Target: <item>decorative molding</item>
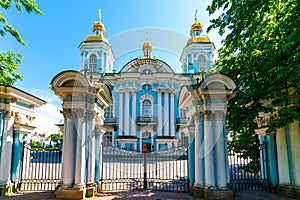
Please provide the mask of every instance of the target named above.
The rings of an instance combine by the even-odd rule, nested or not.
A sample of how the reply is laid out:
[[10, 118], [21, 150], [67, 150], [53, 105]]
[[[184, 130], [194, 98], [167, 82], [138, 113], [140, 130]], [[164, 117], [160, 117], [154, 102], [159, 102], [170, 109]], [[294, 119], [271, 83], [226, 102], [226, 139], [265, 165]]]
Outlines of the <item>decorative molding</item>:
[[82, 118], [86, 116], [86, 109], [79, 108], [77, 109], [73, 109], [73, 113], [75, 117], [76, 115], [78, 118]]
[[63, 115], [65, 119], [66, 118], [70, 118], [74, 115], [72, 115], [72, 110], [70, 109], [64, 109], [60, 111]]
[[213, 112], [211, 111], [206, 110], [203, 114], [204, 120], [212, 120], [213, 116]]
[[4, 113], [4, 117], [8, 119], [9, 119], [15, 116], [15, 112], [11, 111], [5, 111]]
[[214, 111], [213, 113], [215, 120], [221, 121], [225, 121], [225, 112], [223, 111]]

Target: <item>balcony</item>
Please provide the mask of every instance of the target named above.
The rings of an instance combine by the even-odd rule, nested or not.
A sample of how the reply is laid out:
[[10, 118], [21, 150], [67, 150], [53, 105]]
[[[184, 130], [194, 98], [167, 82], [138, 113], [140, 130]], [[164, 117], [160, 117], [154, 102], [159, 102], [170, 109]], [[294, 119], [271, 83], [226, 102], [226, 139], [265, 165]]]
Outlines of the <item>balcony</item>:
[[138, 124], [136, 125], [152, 125], [150, 124], [155, 125], [157, 124], [157, 120], [156, 117], [137, 117], [136, 123]]
[[185, 118], [177, 118], [176, 121], [176, 131], [178, 131], [181, 125], [182, 126], [187, 124], [187, 119]]
[[116, 132], [117, 128], [117, 121], [116, 117], [107, 117], [109, 118], [105, 118], [104, 121], [104, 125], [113, 126], [113, 127]]

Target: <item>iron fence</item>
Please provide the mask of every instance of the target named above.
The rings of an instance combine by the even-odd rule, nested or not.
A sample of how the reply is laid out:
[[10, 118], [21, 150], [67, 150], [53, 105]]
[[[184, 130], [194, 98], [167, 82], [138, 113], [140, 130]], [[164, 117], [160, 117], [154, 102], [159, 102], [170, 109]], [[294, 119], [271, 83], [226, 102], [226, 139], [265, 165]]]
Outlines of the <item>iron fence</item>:
[[20, 189], [22, 191], [43, 191], [54, 190], [58, 184], [61, 178], [61, 169], [62, 153], [59, 149], [42, 147], [38, 148], [31, 147], [28, 143], [24, 145], [22, 166], [23, 165], [22, 169]]
[[252, 160], [248, 157], [244, 158], [242, 153], [238, 153], [233, 150], [235, 149], [229, 148], [228, 152], [230, 177], [230, 184], [231, 188], [235, 191], [264, 191], [269, 190], [268, 184], [267, 161], [265, 144], [262, 144], [258, 150], [258, 160]]
[[187, 159], [187, 148], [182, 148], [160, 151], [145, 153], [115, 148], [109, 148], [105, 147], [103, 151], [102, 181], [101, 182], [103, 191], [116, 190], [131, 190], [148, 189], [153, 190], [176, 191], [189, 191], [189, 185]]

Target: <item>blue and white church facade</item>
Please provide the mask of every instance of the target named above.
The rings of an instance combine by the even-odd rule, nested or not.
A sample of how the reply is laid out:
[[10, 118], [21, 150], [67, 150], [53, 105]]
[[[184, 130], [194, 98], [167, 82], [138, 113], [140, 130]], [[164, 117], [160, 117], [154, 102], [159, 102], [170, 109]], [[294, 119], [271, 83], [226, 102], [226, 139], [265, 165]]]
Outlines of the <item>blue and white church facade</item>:
[[193, 84], [201, 79], [208, 71], [213, 61], [213, 53], [215, 49], [214, 43], [206, 36], [202, 35], [202, 25], [196, 19], [190, 30], [190, 37], [182, 51], [180, 61], [182, 64], [180, 73], [174, 71], [174, 67], [160, 59], [155, 58], [152, 54], [153, 47], [147, 38], [141, 49], [143, 54], [138, 58], [134, 58], [123, 66], [114, 66], [114, 60], [113, 50], [105, 36], [105, 29], [100, 16], [93, 26], [93, 34], [87, 36], [79, 46], [82, 58], [81, 71], [92, 83], [103, 83], [108, 84], [112, 92], [113, 104], [106, 108], [104, 124], [106, 125], [106, 131], [103, 143], [108, 146], [115, 146], [129, 150], [144, 151], [153, 151], [178, 147], [187, 145], [187, 138], [186, 133], [182, 132], [180, 127], [186, 123], [185, 110], [179, 108], [177, 104], [180, 90], [182, 86]]

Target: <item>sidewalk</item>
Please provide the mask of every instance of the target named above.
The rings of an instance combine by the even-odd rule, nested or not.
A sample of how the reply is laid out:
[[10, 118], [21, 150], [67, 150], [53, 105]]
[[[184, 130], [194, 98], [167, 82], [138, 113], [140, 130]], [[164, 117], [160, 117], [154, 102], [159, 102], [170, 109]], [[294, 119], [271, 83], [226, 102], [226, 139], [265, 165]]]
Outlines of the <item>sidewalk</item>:
[[[87, 200], [141, 200], [139, 199], [148, 200], [202, 200], [193, 196], [188, 193], [167, 192], [153, 191], [123, 191], [121, 192], [110, 192], [98, 194], [92, 198], [87, 198]], [[268, 192], [240, 192], [235, 194], [235, 200], [294, 200], [291, 198], [289, 198], [272, 193]], [[53, 192], [37, 192], [33, 193], [25, 193], [8, 196], [0, 197], [0, 200], [54, 200], [55, 198]]]

